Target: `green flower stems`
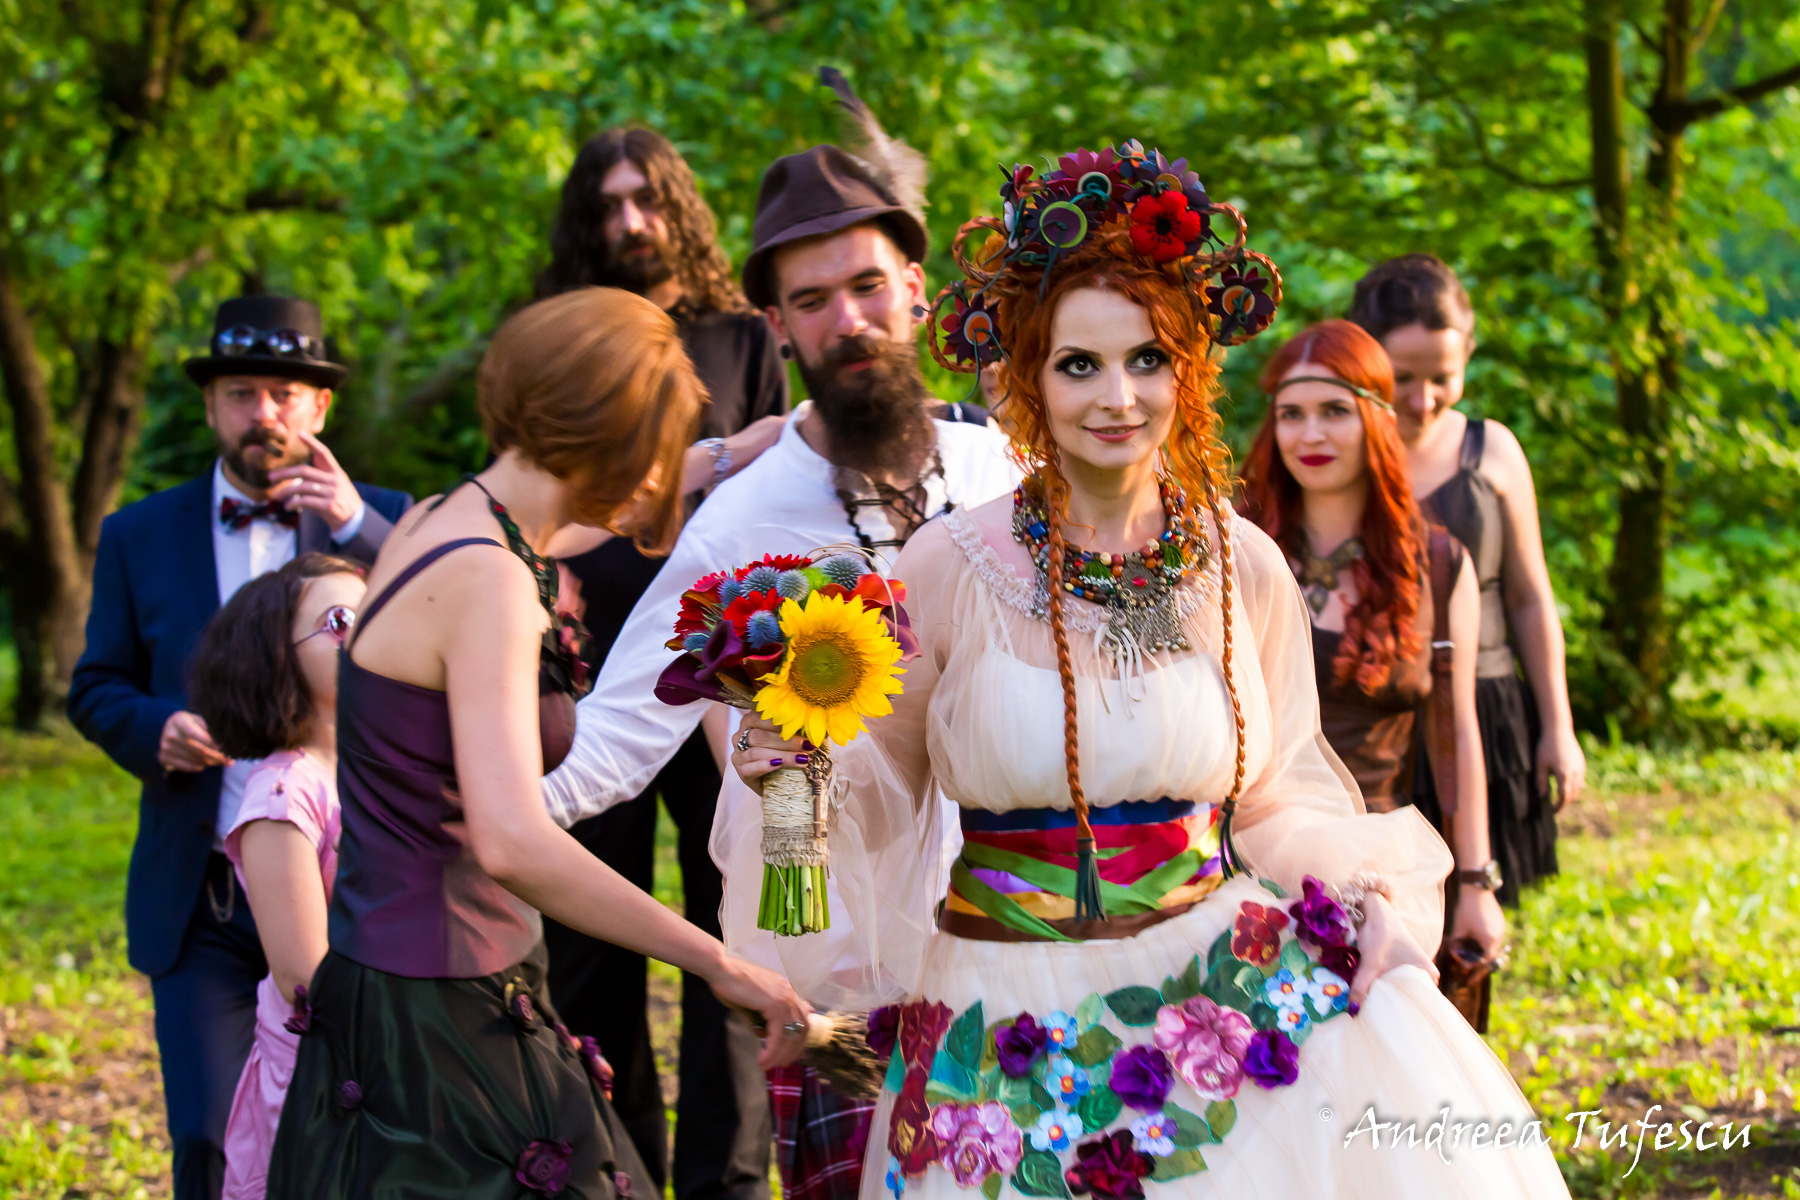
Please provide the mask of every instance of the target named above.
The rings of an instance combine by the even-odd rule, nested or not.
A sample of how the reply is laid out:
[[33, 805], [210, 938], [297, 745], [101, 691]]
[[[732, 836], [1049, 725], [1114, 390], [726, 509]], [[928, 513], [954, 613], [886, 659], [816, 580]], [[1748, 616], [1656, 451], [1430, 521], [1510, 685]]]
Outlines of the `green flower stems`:
[[757, 927], [774, 932], [778, 936], [795, 936], [825, 930], [830, 926], [826, 883], [828, 868], [821, 866], [766, 864]]

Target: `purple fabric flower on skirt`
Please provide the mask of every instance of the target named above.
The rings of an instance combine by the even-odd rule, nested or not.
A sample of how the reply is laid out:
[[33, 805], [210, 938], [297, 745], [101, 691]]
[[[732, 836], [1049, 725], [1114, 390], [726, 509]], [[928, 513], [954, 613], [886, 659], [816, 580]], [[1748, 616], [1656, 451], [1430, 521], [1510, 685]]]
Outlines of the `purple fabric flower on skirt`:
[[613, 1069], [604, 1057], [596, 1039], [587, 1035], [581, 1035], [577, 1041], [578, 1051], [591, 1080], [600, 1087], [609, 1100], [612, 1096], [614, 1077]]
[[1009, 1077], [1020, 1078], [1030, 1074], [1037, 1058], [1045, 1052], [1048, 1038], [1047, 1031], [1038, 1024], [1031, 1013], [1023, 1013], [1013, 1025], [998, 1029], [994, 1035], [1000, 1069]]
[[1156, 1112], [1162, 1108], [1172, 1088], [1173, 1071], [1165, 1054], [1153, 1045], [1138, 1045], [1120, 1054], [1114, 1061], [1109, 1085], [1124, 1103], [1143, 1112]]
[[1253, 1036], [1243, 1061], [1243, 1073], [1265, 1090], [1293, 1084], [1297, 1078], [1298, 1049], [1290, 1039], [1277, 1030], [1260, 1030]]
[[297, 1036], [309, 1032], [312, 1012], [306, 985], [296, 985], [292, 1013], [284, 1022], [284, 1029]]
[[1302, 880], [1303, 897], [1290, 904], [1288, 910], [1295, 922], [1297, 935], [1317, 947], [1348, 944], [1351, 939], [1351, 926], [1345, 911], [1331, 896], [1322, 883], [1314, 877], [1306, 876]]
[[1321, 965], [1346, 981], [1352, 981], [1360, 963], [1360, 953], [1356, 947], [1348, 945], [1328, 945], [1321, 948], [1320, 959]]
[[552, 1142], [544, 1140], [532, 1140], [519, 1157], [515, 1178], [520, 1184], [543, 1195], [554, 1195], [563, 1190], [568, 1180], [573, 1149], [568, 1142]]
[[890, 1059], [898, 1040], [900, 1006], [889, 1005], [876, 1008], [869, 1013], [866, 1040], [872, 1051], [881, 1059]]

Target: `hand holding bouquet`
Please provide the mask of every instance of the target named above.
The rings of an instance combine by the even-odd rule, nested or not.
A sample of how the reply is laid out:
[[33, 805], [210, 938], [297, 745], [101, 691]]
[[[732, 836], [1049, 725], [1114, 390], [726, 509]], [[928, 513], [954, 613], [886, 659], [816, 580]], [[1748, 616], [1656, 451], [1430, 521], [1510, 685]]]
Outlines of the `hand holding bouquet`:
[[889, 696], [901, 692], [899, 663], [919, 650], [903, 609], [904, 585], [872, 571], [857, 554], [814, 552], [823, 556], [767, 556], [760, 562], [706, 576], [684, 594], [669, 648], [681, 652], [659, 679], [655, 695], [669, 705], [709, 699], [756, 712], [778, 725], [784, 739], [801, 733], [817, 747], [805, 767], [782, 767], [766, 777], [763, 794], [765, 876], [758, 927], [789, 936], [828, 928], [825, 881], [828, 865], [825, 795], [830, 766], [829, 743], [846, 744], [864, 730], [863, 720], [892, 712]]

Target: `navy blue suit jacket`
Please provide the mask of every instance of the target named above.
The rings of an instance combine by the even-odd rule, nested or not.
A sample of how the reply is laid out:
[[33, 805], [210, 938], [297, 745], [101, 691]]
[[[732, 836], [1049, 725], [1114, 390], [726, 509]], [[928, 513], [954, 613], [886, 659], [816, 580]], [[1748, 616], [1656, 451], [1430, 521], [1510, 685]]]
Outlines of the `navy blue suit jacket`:
[[[212, 471], [198, 478], [143, 499], [105, 518], [97, 553], [85, 649], [75, 669], [67, 707], [73, 724], [117, 763], [143, 781], [137, 836], [130, 863], [126, 904], [129, 961], [154, 978], [175, 966], [190, 916], [198, 900], [215, 834], [222, 771], [165, 772], [157, 760], [161, 733], [168, 717], [186, 707], [189, 664], [203, 627], [220, 607], [212, 537]], [[357, 537], [343, 547], [332, 547], [324, 520], [311, 511], [303, 511], [296, 535], [297, 554], [321, 549], [370, 563], [393, 525], [412, 502], [400, 491], [357, 484], [368, 510]]]

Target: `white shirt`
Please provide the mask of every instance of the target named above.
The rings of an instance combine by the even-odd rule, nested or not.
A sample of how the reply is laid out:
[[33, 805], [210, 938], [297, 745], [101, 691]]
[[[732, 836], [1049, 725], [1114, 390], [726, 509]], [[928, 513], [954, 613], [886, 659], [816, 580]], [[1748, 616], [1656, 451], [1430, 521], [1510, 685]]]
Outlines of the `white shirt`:
[[[227, 480], [220, 460], [216, 460], [213, 475], [211, 522], [214, 557], [220, 606], [224, 606], [242, 585], [259, 576], [279, 569], [297, 556], [297, 530], [271, 520], [255, 519], [238, 529], [230, 530], [218, 516], [222, 500], [233, 499], [245, 504], [257, 503]], [[231, 828], [241, 803], [245, 781], [261, 760], [234, 760], [223, 771], [214, 849], [223, 849], [222, 833]], [[330, 535], [334, 545], [344, 545], [356, 536], [366, 516], [366, 503], [359, 502], [357, 510], [343, 527]]]
[[[564, 828], [636, 796], [652, 781], [699, 724], [707, 707], [703, 702], [671, 707], [654, 698], [654, 685], [675, 654], [667, 648], [683, 592], [705, 575], [775, 554], [801, 554], [829, 545], [858, 542], [836, 490], [833, 466], [807, 444], [798, 429], [810, 411], [810, 401], [797, 407], [774, 445], [710, 495], [686, 525], [666, 563], [631, 612], [603, 666], [592, 692], [579, 703], [575, 743], [561, 766], [543, 781], [544, 800], [552, 817]], [[1007, 455], [1007, 439], [993, 426], [935, 421], [947, 497], [959, 508], [973, 507], [1012, 491], [1020, 474]], [[890, 535], [873, 527], [874, 509], [864, 509], [864, 528], [876, 541]]]

